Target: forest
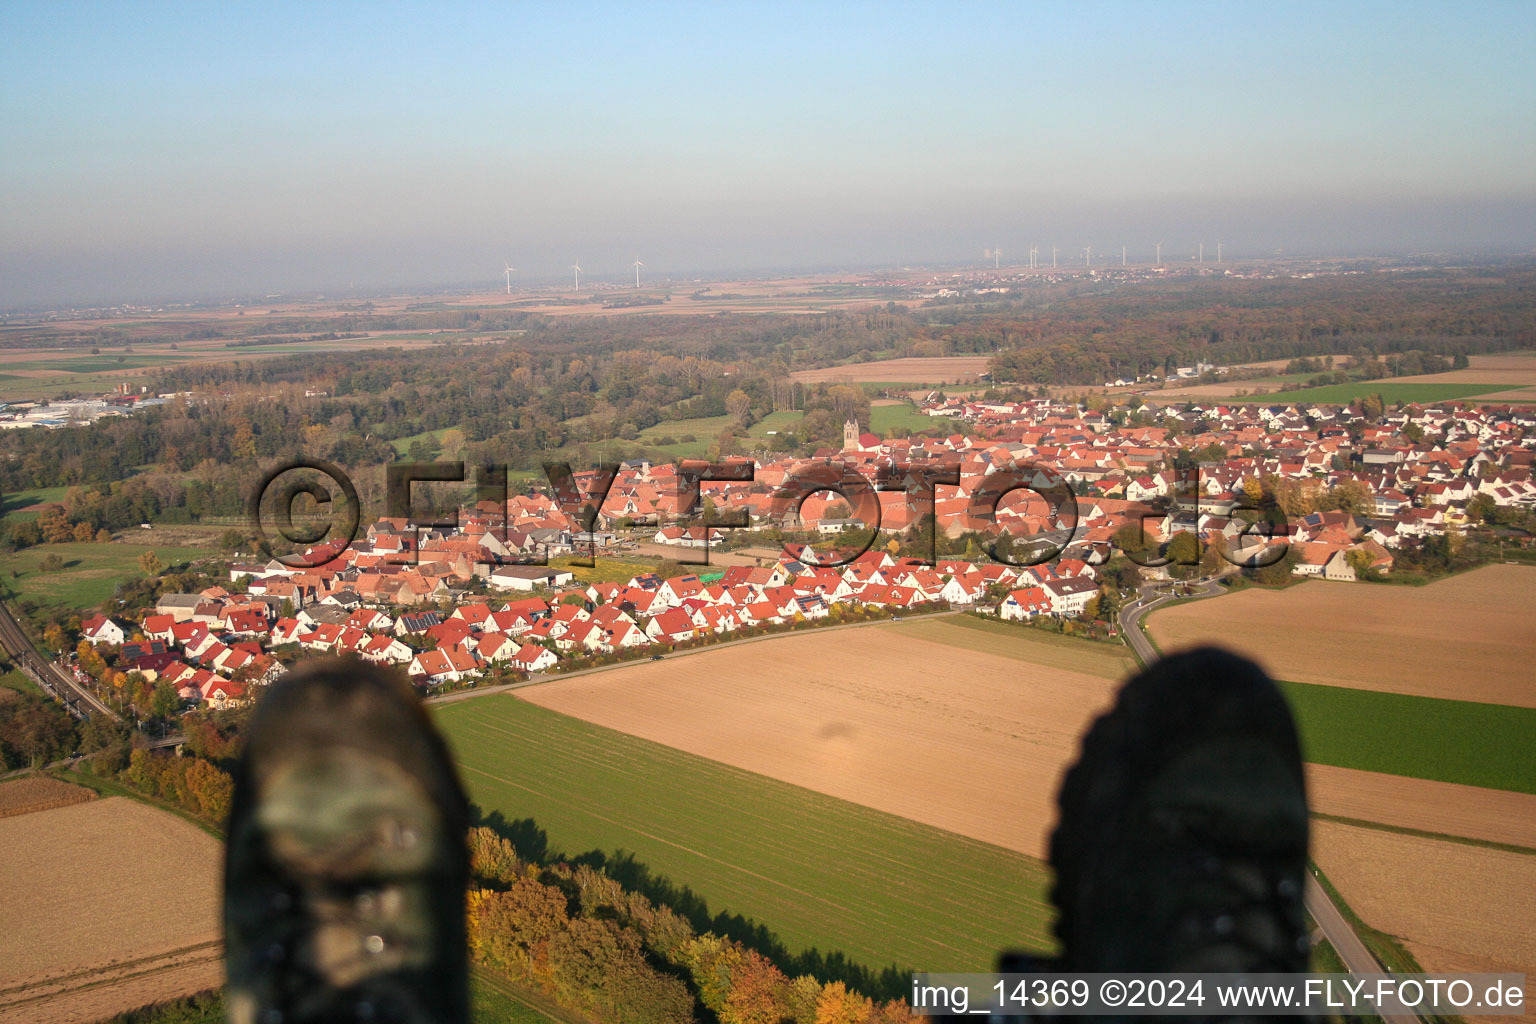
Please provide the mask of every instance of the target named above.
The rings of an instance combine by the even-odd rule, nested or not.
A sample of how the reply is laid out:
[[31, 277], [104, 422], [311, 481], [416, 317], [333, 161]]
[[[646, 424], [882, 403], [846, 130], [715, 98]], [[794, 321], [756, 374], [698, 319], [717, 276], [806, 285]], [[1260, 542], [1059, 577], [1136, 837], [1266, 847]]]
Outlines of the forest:
[[[237, 513], [257, 467], [300, 455], [339, 463], [366, 487], [394, 459], [439, 457], [532, 470], [552, 454], [582, 462], [586, 445], [627, 438], [664, 421], [730, 416], [711, 450], [718, 455], [742, 448], [746, 427], [772, 412], [801, 414], [773, 442], [778, 450], [803, 451], [838, 442], [843, 418], [868, 423], [868, 396], [859, 386], [795, 384], [793, 370], [887, 357], [990, 353], [995, 383], [1092, 385], [1114, 376], [1159, 371], [1200, 360], [1220, 364], [1269, 359], [1314, 360], [1349, 355], [1358, 371], [1382, 377], [1463, 364], [1468, 354], [1536, 347], [1536, 268], [1344, 275], [1297, 280], [1180, 279], [1161, 283], [1044, 286], [1024, 297], [906, 309], [892, 302], [863, 312], [713, 317], [537, 317], [515, 311], [424, 311], [379, 317], [365, 311], [292, 324], [317, 333], [440, 326], [469, 332], [430, 349], [302, 353], [275, 359], [196, 363], [159, 371], [153, 388], [184, 394], [165, 406], [72, 429], [0, 432], [0, 491], [87, 484], [71, 504], [71, 526], [94, 532], [159, 519], [177, 521]], [[518, 331], [488, 343], [470, 343], [483, 332]], [[400, 452], [390, 441], [421, 437]]]

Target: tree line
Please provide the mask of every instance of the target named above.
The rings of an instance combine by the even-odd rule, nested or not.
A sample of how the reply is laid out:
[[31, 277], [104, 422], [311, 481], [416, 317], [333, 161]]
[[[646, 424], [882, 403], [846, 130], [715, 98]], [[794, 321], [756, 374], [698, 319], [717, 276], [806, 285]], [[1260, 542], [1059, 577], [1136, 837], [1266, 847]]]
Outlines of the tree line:
[[854, 1024], [909, 1021], [912, 1015], [900, 999], [878, 1003], [838, 980], [825, 983], [808, 974], [790, 977], [761, 952], [711, 932], [698, 933], [686, 917], [631, 890], [589, 864], [558, 863], [543, 867], [521, 858], [513, 845], [491, 828], [473, 828], [468, 836], [475, 879], [468, 903], [471, 951], [475, 961], [518, 983], [530, 987], [597, 1024], [680, 1024], [712, 1018], [722, 1024]]

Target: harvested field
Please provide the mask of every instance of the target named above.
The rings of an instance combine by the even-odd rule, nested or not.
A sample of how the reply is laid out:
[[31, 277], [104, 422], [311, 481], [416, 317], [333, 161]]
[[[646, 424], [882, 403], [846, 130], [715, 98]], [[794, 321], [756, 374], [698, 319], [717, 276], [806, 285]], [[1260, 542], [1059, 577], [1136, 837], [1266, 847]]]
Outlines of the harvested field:
[[1523, 404], [1536, 403], [1536, 387], [1525, 387], [1485, 394], [1479, 397], [1480, 402]]
[[95, 1020], [158, 1000], [184, 995], [220, 984], [223, 975], [218, 906], [220, 846], [217, 840], [179, 818], [126, 798], [114, 797], [0, 820], [0, 892], [6, 893], [6, 928], [0, 930], [0, 1017], [8, 1021]]
[[1536, 856], [1453, 843], [1328, 822], [1314, 822], [1313, 858], [1365, 923], [1404, 940], [1426, 971], [1476, 970], [1536, 973], [1536, 871]]
[[1313, 581], [1280, 591], [1250, 589], [1213, 600], [1177, 604], [1150, 614], [1147, 627], [1164, 651], [1201, 643], [1223, 643], [1260, 660], [1276, 678], [1440, 698], [1536, 707], [1536, 681], [1530, 670], [1531, 651], [1536, 649], [1536, 618], [1528, 611], [1536, 590], [1536, 567], [1493, 565], [1417, 588]]
[[1324, 405], [1345, 405], [1371, 395], [1379, 395], [1387, 404], [1406, 403], [1427, 404], [1474, 399], [1500, 390], [1505, 386], [1500, 384], [1440, 383], [1403, 383], [1410, 378], [1391, 378], [1315, 387], [1303, 387], [1268, 393], [1261, 398], [1264, 403], [1314, 403]]
[[1476, 355], [1469, 356], [1467, 368], [1439, 373], [1390, 378], [1398, 382], [1496, 384], [1504, 384], [1514, 387], [1527, 387], [1536, 386], [1536, 353], [1525, 352]]
[[1310, 763], [1307, 767], [1310, 806], [1314, 812], [1423, 831], [1526, 847], [1536, 850], [1536, 796], [1524, 794]]
[[532, 703], [733, 766], [1038, 857], [1055, 819], [1054, 799], [1062, 770], [1076, 754], [1081, 733], [1112, 697], [1122, 661], [1083, 642], [1078, 671], [1066, 667], [1075, 652], [1022, 635], [1004, 638], [948, 622], [923, 621], [777, 638], [523, 689], [517, 695]]
[[917, 384], [935, 384], [973, 380], [986, 372], [990, 356], [954, 356], [950, 357], [916, 357], [856, 363], [839, 366], [797, 371], [791, 374], [792, 379], [806, 383], [817, 383], [833, 381], [910, 383]]
[[96, 794], [89, 789], [69, 784], [45, 775], [33, 775], [0, 783], [0, 818], [8, 817], [86, 802], [95, 798]]

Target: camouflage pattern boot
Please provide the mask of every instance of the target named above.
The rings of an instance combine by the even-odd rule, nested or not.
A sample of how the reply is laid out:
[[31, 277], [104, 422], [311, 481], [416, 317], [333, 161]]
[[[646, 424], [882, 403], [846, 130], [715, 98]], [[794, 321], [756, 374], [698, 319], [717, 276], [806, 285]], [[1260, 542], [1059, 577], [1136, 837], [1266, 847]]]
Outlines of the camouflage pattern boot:
[[1088, 972], [1305, 972], [1310, 955], [1301, 896], [1308, 848], [1307, 803], [1297, 734], [1285, 699], [1258, 665], [1223, 651], [1208, 648], [1177, 654], [1156, 663], [1126, 684], [1112, 709], [1096, 721], [1084, 739], [1080, 760], [1066, 775], [1059, 798], [1060, 819], [1050, 845], [1062, 970]]
[[235, 1024], [286, 1024], [354, 1021], [460, 1024], [468, 1019], [465, 895], [468, 878], [466, 801], [445, 747], [404, 677], [356, 661], [330, 660], [304, 666], [279, 680], [260, 698], [236, 775], [226, 854], [224, 902], [228, 1019]]

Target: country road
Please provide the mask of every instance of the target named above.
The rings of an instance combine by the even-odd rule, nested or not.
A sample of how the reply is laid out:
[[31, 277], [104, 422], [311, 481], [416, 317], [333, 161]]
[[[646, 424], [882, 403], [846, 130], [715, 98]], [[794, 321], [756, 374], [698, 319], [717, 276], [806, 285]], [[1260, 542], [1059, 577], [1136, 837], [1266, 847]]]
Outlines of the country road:
[[[1304, 904], [1322, 934], [1338, 954], [1346, 969], [1353, 975], [1382, 974], [1384, 969], [1355, 932], [1350, 924], [1314, 876], [1309, 873], [1305, 881]], [[1176, 601], [1212, 598], [1225, 592], [1218, 581], [1195, 583], [1194, 594], [1174, 596], [1172, 583], [1155, 583], [1142, 587], [1136, 600], [1123, 607], [1120, 614], [1121, 632], [1143, 666], [1150, 666], [1160, 655], [1140, 627], [1144, 616], [1157, 608]], [[1380, 1015], [1385, 1024], [1422, 1024], [1421, 1017], [1411, 1013], [1388, 1013]]]
[[1213, 597], [1225, 592], [1218, 582], [1205, 582], [1194, 584], [1195, 593], [1185, 596], [1174, 596], [1171, 592], [1174, 582], [1152, 583], [1142, 587], [1136, 600], [1124, 606], [1120, 613], [1121, 632], [1142, 666], [1148, 666], [1159, 657], [1151, 641], [1140, 630], [1141, 621], [1145, 614], [1165, 604], [1178, 600]]

